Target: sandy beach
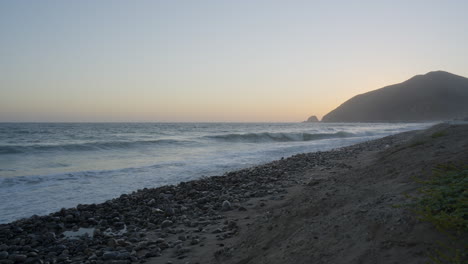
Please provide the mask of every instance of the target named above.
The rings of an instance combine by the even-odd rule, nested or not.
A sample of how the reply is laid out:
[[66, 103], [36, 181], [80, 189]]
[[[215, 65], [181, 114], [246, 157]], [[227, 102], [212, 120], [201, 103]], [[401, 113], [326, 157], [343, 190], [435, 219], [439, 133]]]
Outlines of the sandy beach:
[[[412, 177], [428, 177], [436, 164], [468, 164], [468, 125], [439, 124], [427, 130], [407, 132], [331, 151], [300, 154], [259, 166], [171, 186], [143, 189], [100, 204], [80, 205], [45, 216], [36, 216], [0, 226], [0, 263], [214, 263], [427, 263], [427, 251], [433, 249], [436, 241], [445, 239], [430, 224], [420, 222], [408, 208], [397, 206], [408, 202], [407, 194], [414, 194], [419, 186]], [[434, 132], [442, 135], [434, 138]]]

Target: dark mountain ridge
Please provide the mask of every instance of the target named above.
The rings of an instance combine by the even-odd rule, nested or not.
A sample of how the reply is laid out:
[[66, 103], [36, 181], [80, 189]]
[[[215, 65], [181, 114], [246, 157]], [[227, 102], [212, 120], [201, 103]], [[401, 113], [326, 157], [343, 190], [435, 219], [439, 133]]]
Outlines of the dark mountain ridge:
[[422, 75], [417, 75], [404, 82], [388, 86], [369, 92], [355, 96], [342, 104], [337, 108], [324, 116], [322, 122], [400, 122], [423, 121], [436, 121], [468, 117], [468, 80], [467, 78], [442, 71], [435, 71]]

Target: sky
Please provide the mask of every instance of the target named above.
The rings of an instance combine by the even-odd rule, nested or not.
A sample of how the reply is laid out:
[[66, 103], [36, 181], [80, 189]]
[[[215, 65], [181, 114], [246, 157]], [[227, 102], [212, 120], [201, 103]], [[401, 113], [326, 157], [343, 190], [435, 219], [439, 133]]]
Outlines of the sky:
[[362, 0], [333, 1], [216, 0], [118, 1], [93, 1], [0, 0], [0, 122], [263, 122], [296, 122], [306, 120], [311, 114], [321, 117], [355, 95], [407, 80], [415, 75], [437, 70], [442, 70], [468, 77], [468, 1], [394, 0], [390, 1]]

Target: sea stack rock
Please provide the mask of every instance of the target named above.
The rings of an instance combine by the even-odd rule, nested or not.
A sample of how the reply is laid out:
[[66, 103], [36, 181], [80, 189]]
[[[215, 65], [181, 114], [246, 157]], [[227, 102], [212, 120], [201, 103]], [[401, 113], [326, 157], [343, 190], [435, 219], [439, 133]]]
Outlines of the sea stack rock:
[[310, 117], [305, 121], [306, 123], [319, 122], [319, 120], [318, 119], [315, 115]]

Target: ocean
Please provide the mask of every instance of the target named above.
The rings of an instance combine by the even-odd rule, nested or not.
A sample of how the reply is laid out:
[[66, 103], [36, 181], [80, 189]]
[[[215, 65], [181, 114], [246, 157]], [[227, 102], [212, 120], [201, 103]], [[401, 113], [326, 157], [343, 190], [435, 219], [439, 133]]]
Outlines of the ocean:
[[329, 150], [406, 131], [429, 127], [433, 123], [217, 123], [0, 123], [0, 223], [5, 223], [36, 214], [42, 215], [80, 204], [99, 203], [139, 189], [178, 183], [206, 176], [222, 175], [226, 172], [268, 162], [299, 153]]

